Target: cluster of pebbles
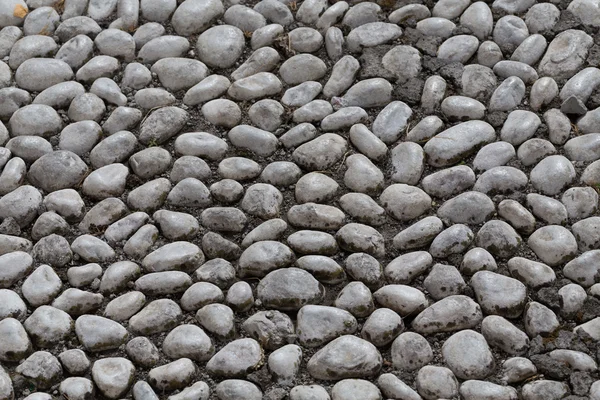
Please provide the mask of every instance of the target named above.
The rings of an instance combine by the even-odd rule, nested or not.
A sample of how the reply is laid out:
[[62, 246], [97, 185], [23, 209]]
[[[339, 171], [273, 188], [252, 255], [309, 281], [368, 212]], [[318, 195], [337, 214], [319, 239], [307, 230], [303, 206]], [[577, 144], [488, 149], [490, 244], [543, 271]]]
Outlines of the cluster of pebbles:
[[273, 400], [360, 400], [401, 399], [530, 400], [581, 399], [600, 400], [600, 217], [598, 211], [600, 162], [600, 0], [551, 0], [438, 1], [382, 0], [376, 2], [311, 0], [0, 0], [0, 399]]

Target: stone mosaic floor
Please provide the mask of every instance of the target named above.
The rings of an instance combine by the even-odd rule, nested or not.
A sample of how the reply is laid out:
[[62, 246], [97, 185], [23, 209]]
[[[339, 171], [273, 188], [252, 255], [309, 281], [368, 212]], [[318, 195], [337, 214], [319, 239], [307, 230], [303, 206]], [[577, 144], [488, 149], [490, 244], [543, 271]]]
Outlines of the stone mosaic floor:
[[438, 399], [495, 400], [600, 399], [600, 216], [597, 208], [600, 179], [600, 0], [551, 1], [385, 0], [374, 2], [311, 0], [0, 0], [0, 400], [25, 399], [319, 400]]

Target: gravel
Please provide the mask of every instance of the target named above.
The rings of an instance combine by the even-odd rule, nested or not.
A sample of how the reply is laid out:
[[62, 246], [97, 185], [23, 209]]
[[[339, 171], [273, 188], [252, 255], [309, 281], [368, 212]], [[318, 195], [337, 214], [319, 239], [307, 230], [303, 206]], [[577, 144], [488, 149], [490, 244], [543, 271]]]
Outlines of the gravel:
[[595, 0], [542, 3], [532, 0], [405, 2], [374, 1], [70, 0], [3, 0], [0, 7], [0, 400], [65, 398], [72, 399], [328, 400], [433, 399], [599, 399], [600, 283], [600, 150], [598, 35], [600, 16]]

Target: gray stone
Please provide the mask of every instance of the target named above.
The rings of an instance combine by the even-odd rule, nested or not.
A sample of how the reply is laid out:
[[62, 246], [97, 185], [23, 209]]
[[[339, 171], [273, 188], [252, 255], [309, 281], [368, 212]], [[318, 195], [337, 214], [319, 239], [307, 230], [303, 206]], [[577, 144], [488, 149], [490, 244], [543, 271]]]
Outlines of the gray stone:
[[404, 254], [399, 256], [390, 262], [385, 268], [385, 274], [389, 281], [393, 283], [408, 284], [413, 280], [427, 271], [433, 264], [433, 259], [429, 253], [424, 251], [417, 251]]
[[530, 179], [534, 188], [547, 195], [555, 195], [559, 193], [568, 185], [572, 183], [576, 176], [574, 168], [570, 161], [563, 156], [558, 155], [554, 155], [545, 158], [534, 167], [530, 174]]
[[227, 68], [232, 66], [241, 55], [244, 48], [244, 38], [243, 33], [239, 28], [228, 25], [222, 25], [210, 28], [204, 32], [198, 37], [197, 50], [199, 59], [206, 64], [213, 67]]
[[151, 64], [163, 58], [176, 57], [182, 57], [190, 49], [190, 44], [187, 39], [179, 36], [165, 35], [153, 39], [147, 42], [141, 49], [138, 54], [138, 56], [144, 63]]
[[452, 398], [458, 395], [459, 383], [451, 370], [445, 367], [433, 366], [428, 365], [419, 370], [416, 379], [416, 387], [419, 394], [428, 400], [432, 400], [442, 398]]
[[453, 295], [445, 298], [435, 303], [424, 310], [413, 320], [412, 327], [416, 332], [421, 333], [451, 332], [475, 327], [483, 319], [480, 306], [471, 299], [462, 295]]
[[496, 42], [504, 51], [513, 52], [529, 35], [527, 26], [521, 18], [512, 15], [508, 15], [501, 18], [496, 22], [493, 33], [494, 42]]
[[537, 302], [532, 301], [527, 304], [524, 315], [524, 325], [526, 333], [527, 333], [531, 339], [538, 335], [547, 336], [553, 333], [559, 326], [559, 322], [554, 312], [545, 306]]
[[525, 305], [526, 295], [526, 289], [524, 285], [515, 279], [507, 277], [488, 271], [480, 271], [473, 275], [471, 281], [471, 285], [475, 291], [476, 297], [483, 310], [489, 314], [495, 314], [510, 318], [516, 318], [521, 314]]
[[82, 315], [75, 321], [75, 331], [79, 340], [88, 351], [94, 352], [98, 352], [117, 348], [126, 342], [128, 335], [127, 330], [118, 323], [105, 318], [93, 315]]
[[155, 388], [160, 391], [172, 391], [176, 389], [183, 389], [189, 384], [190, 384], [197, 372], [195, 364], [188, 358], [181, 358], [177, 360], [159, 367], [153, 368], [148, 375], [149, 383]]
[[475, 247], [470, 250], [466, 252], [460, 265], [460, 269], [463, 274], [467, 274], [469, 275], [474, 274], [479, 271], [496, 271], [498, 267], [494, 258], [488, 251], [479, 247]]
[[596, 278], [595, 278], [599, 271], [598, 265], [596, 260], [598, 260], [600, 256], [600, 251], [596, 250], [593, 250], [585, 252], [565, 265], [563, 272], [566, 277], [586, 288], [591, 286], [596, 282]]
[[477, 60], [479, 64], [488, 68], [492, 68], [497, 62], [502, 61], [504, 57], [500, 48], [495, 42], [487, 40], [483, 42], [479, 47], [477, 54]]
[[33, 384], [38, 388], [43, 390], [48, 389], [61, 378], [63, 370], [57, 358], [47, 351], [37, 351], [31, 355], [17, 366], [15, 372]]
[[151, 302], [139, 312], [130, 319], [129, 323], [129, 327], [132, 332], [139, 334], [149, 335], [166, 331], [171, 329], [177, 325], [181, 316], [181, 309], [174, 301], [167, 299], [160, 299]]
[[103, 395], [111, 399], [115, 399], [119, 398], [129, 391], [129, 389], [133, 383], [135, 372], [135, 368], [129, 360], [119, 357], [106, 358], [96, 361], [92, 367], [92, 376], [95, 384]]
[[550, 44], [538, 67], [540, 74], [557, 78], [570, 78], [578, 71], [583, 64], [587, 56], [589, 48], [593, 45], [593, 39], [583, 31], [569, 29], [558, 34]]
[[398, 140], [402, 132], [404, 131], [408, 121], [412, 114], [412, 110], [404, 103], [400, 101], [395, 101], [386, 105], [386, 106], [378, 115], [373, 124], [372, 130], [375, 135], [385, 143], [389, 145]]
[[423, 191], [416, 187], [404, 184], [394, 184], [387, 187], [381, 194], [380, 199], [382, 206], [395, 218], [402, 221], [407, 221], [418, 217], [430, 209], [432, 201], [430, 197]]
[[244, 377], [253, 370], [257, 369], [262, 357], [262, 350], [258, 342], [253, 339], [246, 338], [236, 340], [229, 343], [213, 356], [208, 362], [206, 366], [208, 372], [216, 376], [228, 378]]
[[382, 78], [373, 78], [360, 81], [352, 86], [341, 98], [332, 97], [332, 105], [337, 103], [343, 106], [356, 106], [364, 108], [378, 107], [388, 105], [391, 100], [392, 85], [386, 80]]
[[433, 166], [445, 166], [450, 165], [473, 153], [479, 146], [495, 140], [495, 133], [490, 125], [482, 121], [468, 121], [455, 126], [444, 131], [427, 142], [424, 148], [428, 163]]
[[314, 355], [309, 361], [307, 367], [309, 372], [314, 378], [326, 380], [350, 378], [356, 378], [369, 377], [379, 372], [382, 364], [382, 360], [381, 356], [375, 347], [368, 342], [350, 335], [346, 335], [338, 338], [328, 344]]
[[457, 377], [463, 379], [482, 379], [490, 375], [495, 366], [493, 355], [483, 335], [471, 330], [464, 330], [454, 334], [447, 339], [442, 347], [442, 354], [446, 363]]
[[265, 307], [283, 310], [295, 310], [299, 309], [306, 304], [317, 304], [321, 302], [324, 296], [325, 290], [321, 284], [306, 271], [296, 268], [283, 268], [271, 272], [262, 279], [257, 288], [257, 296], [262, 302]]

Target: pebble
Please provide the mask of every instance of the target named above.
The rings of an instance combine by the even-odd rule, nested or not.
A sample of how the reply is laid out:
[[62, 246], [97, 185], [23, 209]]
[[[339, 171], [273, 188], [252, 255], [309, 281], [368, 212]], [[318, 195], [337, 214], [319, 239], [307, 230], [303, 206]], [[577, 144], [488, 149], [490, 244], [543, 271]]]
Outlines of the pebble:
[[529, 347], [529, 339], [526, 334], [503, 317], [491, 315], [485, 318], [482, 322], [482, 333], [486, 340], [492, 347], [496, 347], [511, 355], [519, 355], [525, 353]]
[[176, 326], [181, 315], [181, 309], [176, 303], [168, 299], [159, 299], [151, 302], [147, 305], [139, 312], [130, 319], [129, 323], [129, 327], [134, 333], [148, 335], [169, 330]]
[[372, 198], [365, 194], [359, 193], [349, 193], [344, 195], [340, 199], [340, 207], [358, 221], [367, 225], [376, 226], [382, 225], [385, 221], [385, 210], [375, 202]]
[[63, 61], [49, 58], [32, 58], [23, 62], [17, 69], [14, 77], [17, 84], [22, 88], [26, 90], [40, 92], [56, 84], [68, 81], [73, 78], [73, 72], [70, 66]]
[[300, 54], [290, 58], [281, 65], [279, 71], [282, 80], [289, 85], [296, 85], [308, 81], [317, 81], [325, 75], [326, 69], [325, 63], [316, 57], [309, 54]]
[[508, 193], [515, 192], [524, 188], [528, 182], [527, 176], [519, 170], [513, 167], [505, 167], [501, 166], [492, 168], [484, 172], [478, 179], [473, 188], [474, 190], [483, 192], [487, 194], [492, 193]]
[[268, 364], [269, 368], [275, 376], [278, 383], [284, 386], [291, 386], [295, 378], [299, 371], [300, 362], [302, 357], [302, 350], [298, 345], [289, 344], [271, 353], [268, 359]]
[[429, 251], [434, 257], [441, 258], [445, 258], [453, 254], [462, 253], [470, 245], [474, 238], [473, 232], [465, 225], [461, 224], [456, 224], [438, 234], [431, 244]]
[[152, 64], [163, 58], [176, 57], [181, 57], [190, 49], [190, 44], [187, 39], [179, 36], [169, 35], [165, 35], [163, 36], [157, 37], [149, 41], [141, 47], [138, 56], [144, 63]]
[[318, 255], [308, 255], [299, 258], [296, 262], [296, 266], [302, 269], [309, 271], [318, 280], [323, 283], [335, 284], [341, 282], [346, 276], [343, 268], [336, 262], [329, 257]]
[[[538, 68], [542, 75], [550, 76], [554, 78], [569, 78], [573, 76], [582, 65], [589, 49], [593, 43], [591, 37], [584, 32], [579, 30], [567, 30], [560, 33], [553, 39], [539, 65]], [[569, 57], [564, 57], [564, 54], [569, 54]]]
[[518, 399], [517, 389], [488, 382], [475, 380], [470, 380], [463, 383], [460, 387], [460, 393], [464, 398], [469, 400], [481, 398], [481, 396], [493, 396], [497, 398], [512, 399]]
[[248, 112], [248, 115], [252, 122], [260, 128], [272, 132], [277, 130], [281, 126], [284, 113], [284, 107], [278, 102], [273, 100], [265, 99], [259, 101], [251, 106]]
[[483, 119], [485, 111], [485, 106], [478, 101], [464, 96], [449, 96], [442, 101], [441, 106], [442, 113], [449, 119], [458, 120]]
[[442, 350], [442, 355], [446, 363], [452, 371], [458, 378], [465, 379], [482, 379], [489, 375], [493, 370], [495, 366], [493, 355], [483, 335], [471, 330], [467, 329], [454, 334], [443, 343]]
[[281, 101], [284, 105], [292, 107], [301, 107], [311, 102], [321, 91], [323, 87], [320, 83], [312, 81], [307, 81], [299, 84], [286, 90], [283, 96], [282, 95]]
[[227, 10], [224, 15], [224, 21], [228, 24], [236, 26], [245, 32], [252, 32], [266, 25], [266, 19], [259, 13], [247, 7], [237, 4], [239, 5], [234, 5]]
[[208, 360], [212, 357], [214, 350], [213, 345], [209, 337], [205, 334], [203, 330], [195, 325], [180, 325], [171, 331], [164, 340], [162, 349], [169, 358], [176, 359], [184, 357], [184, 356], [199, 362]]
[[398, 256], [385, 267], [385, 275], [391, 282], [396, 283], [408, 284], [414, 279], [421, 275], [429, 269], [433, 263], [433, 259], [429, 253], [422, 251], [417, 251]]
[[15, 370], [15, 372], [33, 384], [40, 389], [48, 389], [62, 377], [62, 368], [57, 358], [50, 353], [45, 351], [38, 351], [32, 354], [19, 364]]
[[255, 154], [263, 157], [272, 155], [276, 151], [278, 143], [277, 138], [271, 133], [267, 131], [247, 125], [238, 125], [229, 131], [228, 136], [232, 144], [236, 147], [248, 150]]
[[432, 36], [441, 38], [445, 39], [451, 36], [452, 32], [457, 26], [449, 20], [445, 18], [437, 17], [430, 17], [422, 20], [418, 22], [416, 26], [419, 31], [428, 36]]
[[[553, 155], [547, 157], [538, 163], [533, 169], [530, 174], [531, 183], [534, 188], [547, 195], [555, 195], [559, 193], [568, 185], [573, 182], [576, 176], [574, 168], [570, 161], [563, 156], [557, 155]], [[553, 179], [548, 179], [551, 175]]]
[[0, 360], [7, 362], [17, 362], [28, 355], [32, 352], [32, 344], [27, 335], [27, 333], [19, 321], [13, 318], [4, 318], [0, 323], [0, 331], [7, 340], [0, 346]]
[[451, 165], [456, 161], [474, 152], [478, 147], [495, 139], [495, 134], [492, 127], [488, 124], [482, 121], [469, 121], [457, 125], [440, 133], [426, 143], [424, 150], [429, 164], [438, 167]]
[[527, 378], [536, 374], [537, 370], [534, 364], [529, 360], [525, 358], [521, 357], [513, 357], [508, 359], [504, 362], [502, 366], [504, 374], [504, 379], [509, 383], [519, 382], [524, 380]]
[[[538, 80], [538, 75], [535, 69], [528, 64], [523, 62], [511, 60], [512, 61], [504, 60], [505, 61], [500, 61], [494, 65], [493, 69], [496, 74], [502, 78], [507, 78], [513, 76], [520, 78], [526, 84], [534, 82]], [[515, 50], [515, 54], [516, 53], [519, 49]], [[519, 47], [523, 46], [522, 43]]]
[[244, 376], [258, 367], [262, 357], [262, 351], [260, 345], [253, 339], [247, 338], [232, 341], [215, 354], [208, 362], [206, 366], [208, 372], [216, 376], [228, 378], [244, 377]]
[[421, 311], [428, 306], [428, 302], [423, 293], [419, 290], [405, 285], [396, 284], [394, 285], [387, 285], [380, 289], [374, 293], [374, 298], [382, 305], [393, 310], [403, 316], [407, 316]]
[[75, 331], [79, 340], [88, 351], [97, 352], [116, 348], [125, 343], [128, 335], [126, 329], [116, 322], [102, 317], [91, 315], [83, 315], [75, 321]]
[[21, 108], [12, 115], [8, 124], [12, 136], [34, 135], [48, 138], [58, 133], [62, 128], [62, 122], [56, 111], [47, 105], [37, 104], [32, 104]]
[[445, 367], [427, 365], [421, 368], [418, 372], [415, 382], [418, 393], [426, 399], [431, 400], [441, 398], [451, 398], [458, 395], [459, 383], [451, 370]]
[[539, 398], [539, 396], [551, 396], [554, 398], [561, 398], [567, 395], [569, 391], [567, 385], [563, 383], [557, 381], [547, 380], [538, 380], [540, 381], [531, 382], [523, 386], [522, 391], [522, 397], [527, 400]]
[[238, 379], [227, 379], [218, 384], [215, 391], [219, 399], [226, 400], [231, 400], [242, 397], [252, 400], [257, 400], [262, 399], [262, 393], [257, 386], [250, 382]]
[[527, 304], [524, 314], [524, 324], [526, 333], [532, 338], [538, 335], [547, 336], [557, 329], [559, 325], [558, 319], [552, 310], [541, 304], [533, 301]]
[[90, 369], [91, 364], [86, 355], [84, 351], [77, 349], [73, 349], [64, 351], [58, 355], [58, 359], [59, 359], [63, 367], [69, 373], [73, 375], [81, 375], [86, 373]]
[[528, 244], [541, 260], [550, 266], [556, 266], [573, 258], [577, 251], [577, 244], [575, 238], [567, 229], [557, 225], [549, 225], [535, 231], [528, 240]]
[[424, 310], [413, 320], [412, 327], [416, 332], [423, 333], [448, 332], [475, 327], [482, 319], [481, 309], [479, 305], [469, 298], [462, 295], [451, 295], [435, 303]]
[[598, 200], [598, 195], [592, 188], [575, 187], [567, 190], [563, 195], [561, 200], [565, 207], [569, 217], [573, 221], [583, 219], [592, 215], [597, 210]]
[[500, 134], [501, 139], [515, 146], [521, 144], [532, 137], [533, 137], [541, 122], [540, 118], [532, 112], [519, 110], [515, 110], [510, 113], [505, 121]]
[[183, 4], [183, 3], [175, 10], [171, 21], [176, 32], [180, 35], [187, 36], [201, 32], [206, 30], [216, 18], [220, 17], [224, 13], [224, 8], [222, 2], [218, 0], [211, 0], [207, 1], [203, 0], [189, 0]]
[[514, 76], [506, 79], [499, 85], [493, 93], [490, 99], [489, 106], [489, 111], [508, 111], [512, 110], [521, 104], [521, 102], [525, 94], [525, 83], [518, 77]]
[[476, 170], [485, 171], [501, 166], [505, 165], [517, 155], [514, 147], [512, 144], [505, 141], [499, 141], [497, 142], [491, 143], [484, 146], [478, 151], [473, 162], [473, 166]]
[[483, 66], [488, 68], [492, 68], [497, 62], [502, 61], [504, 57], [500, 48], [495, 42], [491, 41], [484, 41], [479, 47], [477, 53], [477, 62]]
[[326, 380], [352, 378], [359, 378], [372, 376], [380, 370], [382, 363], [382, 359], [380, 354], [372, 344], [354, 336], [348, 335], [344, 335], [332, 341], [312, 356], [308, 363], [307, 367], [309, 372], [314, 378]]
[[[382, 106], [389, 104], [391, 100], [392, 85], [388, 81], [382, 78], [373, 78], [363, 80], [353, 85], [344, 95], [339, 102], [344, 106], [356, 106], [364, 108], [368, 108]], [[338, 102], [337, 98], [332, 98], [332, 102]]]
[[296, 336], [293, 323], [287, 315], [277, 311], [269, 311], [265, 312], [259, 312], [250, 317], [243, 323], [242, 328], [260, 343], [264, 347], [271, 350], [276, 350], [295, 340]]
[[146, 296], [142, 293], [137, 291], [133, 291], [124, 294], [114, 299], [106, 305], [104, 315], [106, 317], [116, 321], [122, 321], [127, 320], [137, 313], [146, 304]]
[[373, 123], [372, 131], [379, 139], [388, 145], [397, 141], [407, 125], [407, 123], [412, 114], [412, 111], [408, 105], [400, 101], [396, 101], [388, 104], [377, 116], [377, 117]]
[[72, 332], [74, 325], [72, 318], [65, 312], [50, 306], [42, 305], [35, 310], [25, 321], [23, 325], [34, 343], [38, 346], [45, 348], [51, 347], [63, 340]]
[[62, 282], [54, 270], [49, 265], [41, 265], [32, 272], [23, 283], [22, 289], [24, 298], [33, 306], [38, 306], [49, 303], [60, 293], [62, 286]]
[[[266, 307], [284, 310], [295, 310], [299, 309], [306, 304], [317, 304], [322, 300], [325, 290], [322, 285], [307, 272], [297, 268], [282, 268], [269, 273], [262, 279], [257, 288], [257, 298], [261, 300]], [[302, 285], [292, 285], [302, 281]]]
[[345, 139], [337, 134], [330, 133], [326, 133], [310, 141], [301, 145], [295, 149], [292, 155], [293, 159], [299, 166], [311, 171], [320, 170], [324, 170], [338, 162], [343, 156], [347, 149], [347, 143]]
[[516, 318], [521, 314], [525, 306], [526, 297], [527, 291], [525, 286], [516, 279], [507, 277], [490, 271], [479, 271], [472, 276], [471, 285], [474, 289], [477, 300], [484, 311], [489, 314], [494, 314], [509, 318]]
[[161, 391], [171, 391], [177, 389], [182, 389], [191, 383], [196, 372], [196, 367], [192, 361], [188, 358], [181, 358], [177, 360], [159, 367], [153, 368], [148, 375], [149, 383], [155, 388]]
[[595, 276], [597, 272], [595, 261], [600, 256], [600, 252], [596, 250], [591, 250], [584, 253], [566, 264], [562, 271], [566, 277], [581, 285], [586, 288], [592, 286], [595, 282]]
[[129, 357], [138, 365], [145, 367], [153, 367], [158, 363], [159, 359], [158, 349], [156, 347], [147, 337], [136, 337], [128, 342], [126, 346], [126, 351]]
[[357, 323], [355, 318], [347, 311], [332, 307], [313, 305], [306, 305], [299, 310], [297, 324], [298, 339], [300, 344], [307, 347], [319, 347], [332, 340], [345, 334], [353, 334], [357, 329]]
[[382, 206], [395, 218], [401, 221], [407, 221], [418, 217], [430, 209], [432, 201], [430, 197], [423, 191], [417, 187], [404, 184], [394, 184], [387, 187], [381, 194], [380, 199]]
[[508, 15], [499, 19], [496, 23], [493, 32], [493, 39], [503, 50], [513, 52], [529, 35], [527, 26], [521, 18], [512, 15]]
[[352, 85], [354, 79], [360, 68], [359, 62], [350, 54], [339, 59], [335, 64], [332, 69], [331, 75], [323, 88], [323, 94], [328, 98], [335, 96], [339, 96]]
[[597, 248], [596, 241], [594, 237], [595, 231], [599, 228], [598, 224], [600, 221], [595, 217], [590, 217], [577, 222], [572, 225], [572, 231], [577, 240], [580, 251], [591, 250]]
[[329, 102], [322, 100], [313, 100], [306, 104], [301, 107], [294, 112], [293, 117], [294, 122], [300, 123], [307, 122], [317, 122], [323, 120], [327, 116], [333, 113], [333, 108]]
[[[438, 58], [448, 63], [457, 62], [464, 64], [474, 55], [478, 48], [479, 42], [475, 36], [467, 35], [458, 35], [450, 38], [445, 41], [439, 46], [437, 54]], [[423, 23], [424, 21], [418, 22]]]
[[385, 346], [391, 342], [400, 334], [404, 327], [401, 317], [397, 313], [390, 309], [382, 308], [374, 311], [369, 317], [363, 326], [361, 332], [361, 336], [365, 339], [377, 346]]

